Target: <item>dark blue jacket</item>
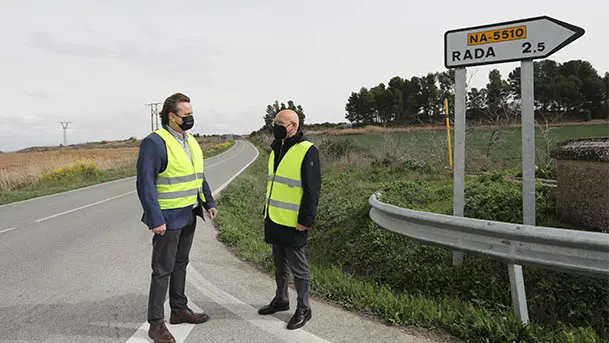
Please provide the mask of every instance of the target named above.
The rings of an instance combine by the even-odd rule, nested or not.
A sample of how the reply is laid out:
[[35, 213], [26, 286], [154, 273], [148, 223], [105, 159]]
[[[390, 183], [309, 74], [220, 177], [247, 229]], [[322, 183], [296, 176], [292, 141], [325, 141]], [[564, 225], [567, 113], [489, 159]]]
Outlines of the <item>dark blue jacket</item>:
[[202, 190], [207, 202], [203, 203], [199, 198], [199, 204], [195, 209], [189, 207], [167, 210], [161, 210], [157, 199], [156, 186], [157, 176], [166, 169], [168, 160], [167, 152], [164, 140], [158, 135], [153, 133], [146, 137], [142, 142], [140, 146], [137, 163], [137, 179], [136, 184], [138, 196], [144, 212], [142, 218], [142, 222], [146, 224], [150, 230], [165, 224], [167, 230], [173, 230], [180, 229], [187, 225], [190, 218], [193, 213], [204, 219], [202, 208], [208, 209], [216, 207], [207, 180], [204, 180]]

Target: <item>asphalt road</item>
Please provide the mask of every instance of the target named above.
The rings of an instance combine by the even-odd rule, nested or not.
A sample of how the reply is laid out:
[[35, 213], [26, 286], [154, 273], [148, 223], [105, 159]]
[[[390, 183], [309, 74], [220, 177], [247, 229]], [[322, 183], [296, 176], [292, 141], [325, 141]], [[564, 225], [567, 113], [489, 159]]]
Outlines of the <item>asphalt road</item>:
[[[146, 333], [147, 297], [150, 279], [151, 234], [141, 222], [141, 208], [135, 190], [135, 177], [0, 207], [0, 342], [150, 342]], [[216, 238], [216, 231], [210, 223], [199, 219], [188, 272], [187, 294], [192, 308], [205, 310], [212, 318], [209, 322], [196, 326], [187, 324], [168, 326], [180, 342], [438, 342], [407, 334], [404, 330], [381, 324], [316, 300], [312, 302], [313, 318], [302, 330], [289, 331], [284, 328], [294, 310], [267, 317], [257, 316], [257, 309], [270, 301], [274, 293], [273, 279], [234, 257]], [[213, 191], [220, 190], [258, 155], [252, 144], [240, 140], [229, 152], [206, 160], [206, 176]], [[296, 304], [295, 291], [291, 290], [292, 304]]]

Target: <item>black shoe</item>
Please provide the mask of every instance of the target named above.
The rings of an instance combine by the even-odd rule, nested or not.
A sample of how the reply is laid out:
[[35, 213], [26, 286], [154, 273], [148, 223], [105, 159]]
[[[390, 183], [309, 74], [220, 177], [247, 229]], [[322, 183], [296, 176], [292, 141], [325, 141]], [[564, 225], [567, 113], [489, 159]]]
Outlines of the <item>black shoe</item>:
[[268, 315], [273, 314], [280, 311], [285, 311], [289, 310], [289, 303], [277, 303], [273, 301], [270, 304], [265, 306], [260, 309], [259, 309], [258, 313], [261, 315]]
[[294, 330], [303, 327], [312, 317], [312, 313], [311, 309], [306, 309], [298, 308], [293, 316], [290, 320], [287, 326], [288, 331], [289, 330]]

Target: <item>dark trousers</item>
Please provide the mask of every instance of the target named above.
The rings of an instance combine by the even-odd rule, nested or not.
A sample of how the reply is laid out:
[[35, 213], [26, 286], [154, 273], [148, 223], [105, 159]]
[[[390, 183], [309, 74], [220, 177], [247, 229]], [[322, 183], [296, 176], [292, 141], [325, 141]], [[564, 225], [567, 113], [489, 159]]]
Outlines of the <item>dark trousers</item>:
[[189, 255], [191, 248], [196, 225], [196, 217], [192, 214], [189, 223], [183, 228], [179, 230], [167, 230], [163, 236], [154, 234], [152, 243], [153, 247], [152, 260], [152, 277], [149, 294], [148, 315], [148, 322], [152, 324], [161, 324], [164, 320], [164, 304], [168, 288], [169, 288], [170, 308], [175, 311], [186, 310], [188, 301], [185, 295], [186, 270], [189, 262]]
[[289, 303], [288, 290], [288, 284], [290, 269], [294, 277], [294, 281], [297, 292], [297, 308], [310, 309], [309, 296], [310, 273], [305, 253], [304, 248], [293, 248], [277, 245], [273, 245], [273, 256], [275, 268], [275, 276], [277, 288], [274, 301], [280, 303]]

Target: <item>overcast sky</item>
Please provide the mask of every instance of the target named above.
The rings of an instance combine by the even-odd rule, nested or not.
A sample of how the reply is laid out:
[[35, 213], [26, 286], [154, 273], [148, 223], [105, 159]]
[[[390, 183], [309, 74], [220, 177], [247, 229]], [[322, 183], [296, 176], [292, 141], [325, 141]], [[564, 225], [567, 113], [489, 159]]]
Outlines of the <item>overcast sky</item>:
[[[68, 134], [68, 143], [145, 137], [150, 130], [149, 102], [162, 102], [170, 94], [180, 91], [192, 97], [195, 114], [195, 133], [248, 133], [260, 127], [266, 105], [277, 99], [286, 102], [289, 98], [304, 107], [308, 122], [344, 122], [344, 107], [349, 94], [363, 86], [371, 87], [396, 75], [408, 78], [443, 69], [443, 34], [447, 30], [543, 15], [548, 15], [584, 28], [587, 34], [550, 58], [560, 62], [572, 59], [587, 59], [601, 74], [609, 70], [608, 22], [609, 3], [605, 1], [519, 0], [500, 2], [472, 0], [465, 1], [345, 0], [168, 1], [0, 0], [0, 104], [0, 151], [9, 151], [36, 145], [58, 145], [62, 139], [61, 121], [72, 121]], [[484, 85], [490, 67], [470, 68], [474, 85]], [[497, 65], [504, 76], [518, 64]]]

